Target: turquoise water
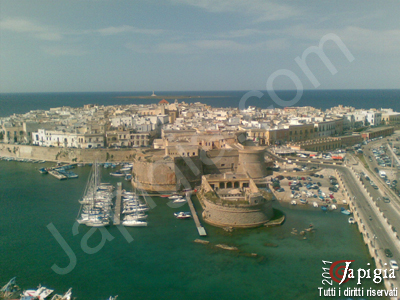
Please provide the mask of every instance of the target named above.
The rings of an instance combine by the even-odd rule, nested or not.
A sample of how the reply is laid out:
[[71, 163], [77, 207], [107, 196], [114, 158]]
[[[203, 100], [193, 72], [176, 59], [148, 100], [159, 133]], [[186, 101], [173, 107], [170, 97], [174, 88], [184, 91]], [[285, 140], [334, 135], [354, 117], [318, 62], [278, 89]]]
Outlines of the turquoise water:
[[[80, 225], [78, 234], [73, 235], [72, 229], [79, 207], [78, 200], [82, 195], [90, 169], [86, 167], [73, 169], [80, 178], [61, 182], [49, 175], [40, 175], [37, 168], [51, 165], [0, 161], [0, 285], [7, 282], [12, 276], [17, 276], [17, 283], [24, 288], [34, 288], [40, 283], [61, 293], [72, 287], [75, 298], [92, 300], [105, 299], [111, 295], [119, 295], [119, 299], [319, 299], [317, 288], [321, 286], [322, 260], [334, 261], [354, 258], [353, 268], [366, 268], [367, 263], [373, 263], [356, 227], [348, 224], [346, 216], [339, 213], [324, 213], [319, 210], [302, 210], [298, 208], [274, 206], [286, 212], [287, 220], [281, 227], [244, 230], [227, 233], [221, 229], [205, 226], [209, 235], [207, 239], [212, 244], [223, 243], [238, 246], [242, 253], [258, 253], [256, 258], [192, 242], [199, 236], [192, 220], [177, 220], [172, 216], [175, 210], [188, 210], [187, 205], [180, 209], [169, 208], [164, 198], [153, 198], [157, 207], [149, 211], [148, 228], [127, 228], [134, 240], [129, 243], [115, 226], [106, 229], [115, 238], [105, 243], [101, 250], [93, 254], [87, 254], [82, 250], [81, 241], [90, 229]], [[77, 260], [76, 267], [67, 275], [58, 275], [51, 268], [54, 263], [63, 268], [69, 264], [69, 258], [46, 227], [50, 222], [54, 225], [76, 255]], [[292, 228], [305, 229], [311, 223], [315, 224], [316, 232], [307, 235], [307, 239], [291, 234]], [[101, 232], [97, 229], [88, 242], [89, 247], [96, 247], [101, 241]], [[103, 169], [103, 182], [115, 183], [122, 180], [108, 175], [111, 169]], [[363, 287], [384, 288], [365, 279]], [[279, 247], [267, 247], [264, 243], [274, 243]], [[356, 286], [355, 282], [348, 282], [346, 286]], [[130, 188], [124, 180], [124, 188]]]

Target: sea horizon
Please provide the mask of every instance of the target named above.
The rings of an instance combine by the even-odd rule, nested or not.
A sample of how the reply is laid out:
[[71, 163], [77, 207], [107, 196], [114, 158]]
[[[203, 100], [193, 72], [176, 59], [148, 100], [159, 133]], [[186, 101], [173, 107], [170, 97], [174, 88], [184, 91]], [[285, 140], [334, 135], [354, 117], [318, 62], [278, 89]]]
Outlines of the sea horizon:
[[[282, 101], [277, 102], [271, 98], [266, 90], [252, 91], [164, 91], [155, 91], [156, 96], [197, 96], [197, 98], [182, 98], [177, 101], [181, 102], [184, 101], [190, 103], [199, 102], [216, 107], [228, 107], [255, 106], [261, 108], [283, 108], [287, 106], [310, 106], [324, 110], [339, 105], [356, 107], [356, 109], [383, 108], [391, 108], [395, 111], [400, 111], [400, 89], [331, 89], [319, 90], [315, 89], [313, 90], [304, 90], [302, 95], [298, 101], [293, 105], [285, 105], [286, 102], [291, 100], [296, 96], [297, 90], [280, 90], [275, 91], [278, 96]], [[153, 104], [160, 102], [159, 98], [152, 98], [150, 93], [151, 91], [140, 91], [135, 92], [54, 92], [32, 93], [0, 93], [0, 117], [6, 117], [14, 114], [23, 114], [33, 110], [47, 110], [54, 107], [66, 106], [75, 107], [81, 107], [86, 104], [108, 105]], [[148, 96], [148, 98], [116, 98], [119, 96], [125, 97], [134, 96]], [[191, 95], [185, 95], [189, 93], [194, 93]]]

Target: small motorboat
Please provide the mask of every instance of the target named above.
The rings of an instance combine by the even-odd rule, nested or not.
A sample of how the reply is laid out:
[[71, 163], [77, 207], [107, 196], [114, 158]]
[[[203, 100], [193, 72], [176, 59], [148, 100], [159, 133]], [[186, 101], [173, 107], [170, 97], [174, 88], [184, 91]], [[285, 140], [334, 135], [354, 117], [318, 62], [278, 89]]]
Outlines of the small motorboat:
[[147, 226], [147, 222], [146, 221], [131, 219], [129, 220], [125, 220], [120, 223], [124, 226], [131, 227], [143, 227]]
[[341, 213], [346, 215], [350, 215], [352, 213], [350, 211], [345, 209], [345, 208], [342, 207], [341, 209]]
[[353, 217], [349, 217], [348, 222], [351, 224], [355, 224], [356, 222], [354, 218]]
[[321, 210], [323, 211], [327, 211], [328, 210], [328, 206], [326, 205], [321, 205]]
[[178, 219], [186, 219], [191, 218], [191, 213], [189, 212], [177, 212], [179, 213], [174, 213], [174, 216]]
[[110, 175], [116, 177], [123, 177], [127, 174], [123, 173], [122, 173], [118, 171], [116, 172], [111, 172]]
[[187, 200], [181, 197], [181, 198], [176, 199], [172, 202], [175, 203], [183, 203], [187, 202]]
[[293, 205], [297, 205], [297, 202], [294, 200], [292, 200], [290, 204]]
[[336, 210], [337, 208], [335, 204], [331, 204], [330, 207], [331, 210]]
[[177, 199], [182, 198], [182, 196], [175, 194], [173, 195], [168, 197], [168, 199], [173, 200]]
[[300, 203], [305, 204], [307, 204], [309, 202], [305, 199], [300, 199]]
[[314, 201], [313, 203], [313, 207], [318, 208], [318, 203]]
[[48, 289], [44, 287], [40, 286], [39, 286], [37, 290], [27, 290], [23, 292], [24, 297], [25, 296], [28, 296], [35, 297], [41, 300], [47, 298], [50, 294], [54, 292], [54, 290]]
[[48, 170], [45, 168], [40, 168], [39, 171], [41, 174], [48, 174]]

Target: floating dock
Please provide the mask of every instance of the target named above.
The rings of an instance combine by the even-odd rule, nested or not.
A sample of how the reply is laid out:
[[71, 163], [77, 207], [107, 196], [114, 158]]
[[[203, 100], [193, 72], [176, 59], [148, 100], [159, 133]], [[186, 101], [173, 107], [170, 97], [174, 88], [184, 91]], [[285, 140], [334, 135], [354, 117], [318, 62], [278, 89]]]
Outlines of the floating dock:
[[113, 221], [114, 225], [120, 225], [121, 209], [122, 188], [122, 184], [123, 183], [119, 182], [117, 184], [117, 190], [115, 204], [114, 216], [114, 220]]
[[199, 234], [201, 236], [207, 236], [207, 234], [204, 227], [202, 227], [202, 226], [197, 215], [197, 213], [194, 207], [193, 203], [191, 199], [191, 193], [186, 193], [186, 199], [188, 203], [193, 218]]

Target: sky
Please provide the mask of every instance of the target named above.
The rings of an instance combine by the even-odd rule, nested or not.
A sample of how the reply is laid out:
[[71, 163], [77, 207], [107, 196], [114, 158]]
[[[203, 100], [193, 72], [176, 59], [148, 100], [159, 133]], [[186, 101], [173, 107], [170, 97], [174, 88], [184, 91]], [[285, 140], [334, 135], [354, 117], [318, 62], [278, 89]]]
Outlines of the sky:
[[400, 76], [400, 32], [400, 1], [331, 0], [307, 1], [283, 0], [277, 1], [259, 0], [148, 0], [0, 0], [0, 93], [43, 92], [164, 91], [186, 91], [292, 89], [394, 89], [399, 88]]

